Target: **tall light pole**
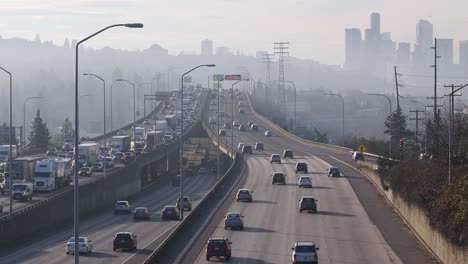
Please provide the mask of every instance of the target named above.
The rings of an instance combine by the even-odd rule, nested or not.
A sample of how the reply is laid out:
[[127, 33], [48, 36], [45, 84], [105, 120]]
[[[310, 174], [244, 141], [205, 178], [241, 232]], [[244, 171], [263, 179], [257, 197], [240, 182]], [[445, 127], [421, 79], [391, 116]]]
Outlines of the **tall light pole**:
[[[392, 104], [391, 99], [387, 96], [383, 94], [371, 93], [367, 95], [374, 96], [378, 96], [386, 98], [389, 104], [389, 115], [393, 114], [392, 113]], [[393, 127], [392, 123], [393, 123], [391, 119], [390, 120], [390, 133], [389, 150], [389, 159], [393, 158], [392, 157], [392, 139]]]
[[345, 145], [345, 132], [344, 134], [345, 128], [345, 121], [344, 123], [345, 117], [344, 104], [344, 100], [342, 96], [338, 94], [334, 93], [329, 93], [324, 95], [332, 96], [336, 96], [340, 98], [342, 102], [342, 132], [343, 148]]
[[[86, 41], [99, 34], [111, 28], [116, 27], [141, 28], [143, 28], [143, 24], [139, 23], [128, 23], [126, 24], [116, 24], [108, 26], [81, 40], [77, 44], [75, 48], [75, 154], [75, 165], [78, 165], [78, 160], [79, 130], [79, 106], [78, 71], [78, 64], [79, 46]], [[79, 264], [79, 254], [76, 253], [79, 252], [79, 196], [78, 171], [75, 167], [74, 174], [74, 240], [75, 264]]]
[[[180, 81], [181, 88], [180, 93], [180, 97], [181, 121], [181, 125], [180, 146], [180, 201], [182, 201], [183, 197], [183, 147], [184, 139], [183, 141], [184, 135], [184, 124], [183, 105], [183, 79], [186, 75], [195, 70], [201, 67], [216, 67], [216, 65], [214, 64], [203, 64], [205, 65], [200, 65], [195, 67], [188, 71], [183, 74], [182, 75]], [[180, 215], [180, 220], [182, 221], [184, 216], [183, 215], [183, 210], [181, 210]]]
[[296, 128], [296, 100], [297, 92], [296, 87], [294, 82], [288, 80], [284, 80], [285, 83], [289, 83], [293, 85], [294, 89], [294, 110], [293, 121], [294, 119], [293, 124], [293, 130], [297, 129]]
[[12, 104], [13, 106], [12, 98], [12, 74], [7, 70], [2, 67], [0, 67], [0, 69], [9, 75], [9, 94], [10, 98], [9, 107], [10, 107], [9, 114], [9, 127], [10, 125], [9, 132], [9, 145], [10, 151], [8, 157], [8, 161], [9, 187], [10, 209], [9, 214], [11, 217], [13, 212], [12, 205], [13, 205], [12, 186], [13, 181], [12, 176], [12, 163], [11, 165], [12, 157], [13, 135], [14, 134], [13, 130], [12, 121]]
[[[135, 133], [136, 115], [136, 108], [135, 99], [136, 101], [135, 94], [135, 84], [127, 80], [123, 79], [117, 79], [116, 82], [125, 82], [131, 85], [133, 89], [133, 117], [133, 138], [135, 141]], [[136, 159], [136, 154], [135, 157]]]
[[[99, 76], [95, 74], [89, 73], [84, 73], [83, 75], [87, 76], [91, 76], [96, 78], [103, 82], [103, 133], [103, 140], [104, 148], [107, 149], [107, 144], [106, 140], [107, 136], [106, 129], [106, 95], [105, 97], [106, 87], [105, 80]], [[106, 155], [104, 155], [103, 170], [104, 177], [106, 177], [107, 169], [107, 164]]]
[[26, 116], [26, 104], [29, 100], [36, 99], [40, 99], [44, 97], [39, 96], [35, 96], [33, 97], [29, 97], [24, 101], [23, 108], [23, 136], [22, 149], [24, 152], [24, 148], [26, 140], [26, 120], [25, 122]]

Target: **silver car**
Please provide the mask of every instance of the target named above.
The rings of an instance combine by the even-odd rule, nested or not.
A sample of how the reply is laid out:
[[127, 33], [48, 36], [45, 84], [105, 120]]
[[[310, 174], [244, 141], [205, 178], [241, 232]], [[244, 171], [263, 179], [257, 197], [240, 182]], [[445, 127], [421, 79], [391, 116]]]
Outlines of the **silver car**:
[[318, 263], [318, 259], [317, 252], [319, 249], [315, 244], [314, 242], [301, 242], [297, 241], [294, 245], [295, 246], [290, 249], [293, 250], [292, 255], [292, 263]]
[[251, 191], [248, 189], [239, 189], [236, 196], [236, 201], [245, 201], [252, 202], [253, 199]]
[[132, 212], [132, 208], [129, 202], [127, 201], [117, 201], [114, 206], [114, 214], [122, 213], [126, 213], [129, 214]]
[[226, 216], [224, 220], [224, 229], [229, 229], [227, 228], [234, 229], [241, 229], [241, 231], [244, 227], [244, 223], [242, 219], [245, 216], [243, 216], [238, 212], [229, 212]]

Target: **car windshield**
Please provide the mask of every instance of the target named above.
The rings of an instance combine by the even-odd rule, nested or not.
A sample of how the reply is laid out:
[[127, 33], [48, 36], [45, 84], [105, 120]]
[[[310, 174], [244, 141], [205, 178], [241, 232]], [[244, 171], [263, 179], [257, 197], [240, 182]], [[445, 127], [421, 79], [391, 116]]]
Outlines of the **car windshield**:
[[125, 202], [117, 202], [116, 205], [127, 205], [127, 203]]
[[209, 243], [211, 245], [219, 246], [226, 245], [226, 241], [224, 240], [210, 240]]
[[239, 191], [239, 194], [249, 194], [249, 191], [247, 190], [243, 190]]
[[311, 203], [315, 202], [315, 199], [313, 198], [304, 198], [301, 200], [305, 203]]
[[176, 208], [172, 206], [168, 206], [167, 208], [166, 206], [164, 210], [167, 211], [175, 211], [176, 209]]
[[13, 185], [12, 188], [12, 190], [16, 190], [14, 191], [18, 190], [22, 191], [26, 190], [27, 186], [26, 188], [26, 185]]
[[129, 240], [131, 238], [130, 235], [131, 234], [117, 234], [116, 237], [116, 239]]
[[[86, 240], [82, 237], [80, 237], [79, 240], [80, 243], [84, 243], [85, 241]], [[73, 237], [71, 238], [70, 238], [69, 242], [74, 242], [75, 240], [75, 238]]]
[[136, 212], [139, 213], [145, 213], [146, 211], [146, 209], [144, 208], [140, 208], [136, 209]]
[[296, 246], [296, 250], [294, 251], [299, 252], [315, 252], [315, 246], [308, 246], [303, 245], [299, 246]]

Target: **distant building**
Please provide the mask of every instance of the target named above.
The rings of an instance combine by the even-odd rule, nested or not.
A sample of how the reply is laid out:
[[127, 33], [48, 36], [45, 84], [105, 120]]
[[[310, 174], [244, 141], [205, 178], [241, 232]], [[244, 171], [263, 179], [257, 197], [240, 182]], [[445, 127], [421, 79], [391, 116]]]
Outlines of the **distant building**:
[[391, 41], [391, 32], [383, 32], [381, 35], [381, 40], [384, 41]]
[[416, 43], [414, 47], [413, 61], [413, 65], [417, 67], [426, 67], [432, 64], [431, 60], [433, 56], [433, 52], [431, 48], [433, 45], [433, 24], [426, 20], [419, 20], [416, 26]]
[[402, 42], [398, 44], [398, 47], [396, 57], [396, 63], [399, 64], [410, 64], [411, 50], [411, 48], [410, 43], [404, 42]]
[[269, 53], [266, 51], [257, 51], [256, 54], [256, 59], [260, 61], [264, 60], [263, 59], [263, 57], [266, 53], [267, 54]]
[[361, 45], [362, 39], [360, 29], [356, 28], [348, 28], [350, 29], [345, 29], [345, 66], [348, 68], [356, 68], [359, 66], [361, 53]]
[[380, 14], [375, 12], [371, 14], [371, 26], [372, 38], [375, 40], [379, 40], [381, 35], [380, 32], [381, 32], [380, 27]]
[[233, 55], [229, 48], [227, 47], [221, 46], [216, 48], [216, 55], [219, 56], [231, 56]]
[[468, 70], [468, 40], [464, 40], [459, 42], [459, 63], [463, 68], [464, 70]]
[[438, 62], [442, 65], [449, 66], [453, 65], [453, 39], [437, 39], [437, 55], [441, 57], [439, 58]]
[[201, 41], [201, 55], [208, 56], [214, 55], [213, 54], [213, 41], [208, 39], [205, 39]]

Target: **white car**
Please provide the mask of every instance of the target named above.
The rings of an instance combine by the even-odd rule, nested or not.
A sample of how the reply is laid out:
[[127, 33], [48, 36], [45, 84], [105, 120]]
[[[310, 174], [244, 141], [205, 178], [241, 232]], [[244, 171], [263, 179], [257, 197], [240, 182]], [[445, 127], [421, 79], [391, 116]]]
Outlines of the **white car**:
[[[79, 253], [92, 253], [92, 241], [85, 237], [79, 237]], [[66, 254], [74, 254], [75, 250], [75, 238], [73, 237], [71, 237], [67, 243], [66, 248]]]
[[235, 127], [240, 126], [240, 125], [239, 121], [235, 120], [234, 122], [233, 120], [233, 126]]
[[238, 150], [242, 150], [242, 149], [245, 144], [246, 143], [242, 143], [242, 142], [238, 144]]
[[308, 188], [312, 188], [312, 181], [310, 177], [308, 176], [301, 176], [298, 181], [298, 184], [299, 188], [304, 187]]
[[272, 132], [270, 131], [265, 131], [265, 136], [268, 137], [272, 136]]
[[318, 259], [317, 252], [319, 249], [315, 244], [314, 242], [301, 242], [297, 241], [291, 249], [293, 250], [292, 255], [292, 263], [318, 263]]

